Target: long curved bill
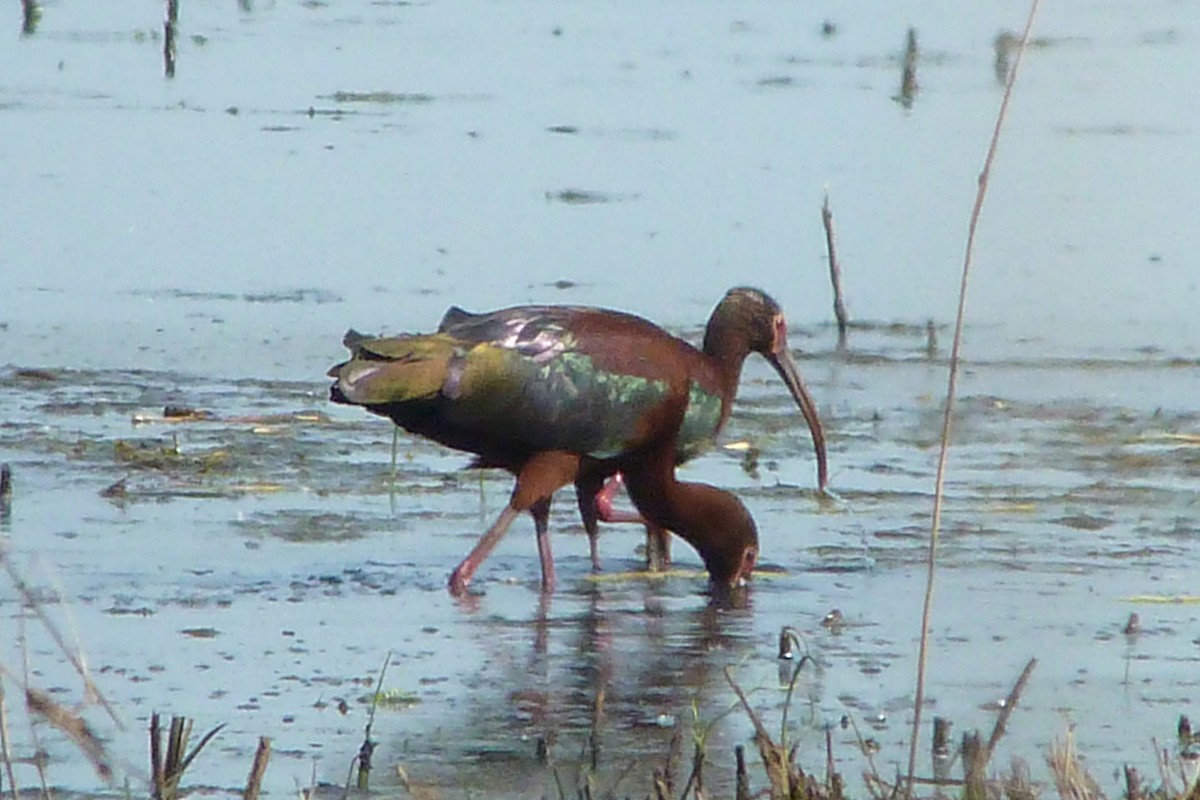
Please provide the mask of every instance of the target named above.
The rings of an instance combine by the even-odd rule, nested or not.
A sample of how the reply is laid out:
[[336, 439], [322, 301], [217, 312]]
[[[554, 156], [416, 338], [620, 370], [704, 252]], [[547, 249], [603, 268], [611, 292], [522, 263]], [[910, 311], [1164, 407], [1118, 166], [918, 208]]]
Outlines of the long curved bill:
[[814, 402], [804, 384], [797, 367], [785, 344], [766, 357], [784, 382], [798, 405], [810, 431], [817, 460], [818, 486], [819, 491], [825, 492], [827, 488], [828, 476], [825, 438], [822, 425]]

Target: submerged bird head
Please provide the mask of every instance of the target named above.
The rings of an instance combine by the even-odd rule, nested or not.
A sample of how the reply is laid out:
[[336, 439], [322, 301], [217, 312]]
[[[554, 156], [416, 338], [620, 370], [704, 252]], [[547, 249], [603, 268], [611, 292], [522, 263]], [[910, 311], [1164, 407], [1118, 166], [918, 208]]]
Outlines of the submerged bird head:
[[721, 590], [742, 586], [751, 577], [759, 552], [759, 541], [756, 523], [748, 509], [733, 493], [703, 483], [679, 482], [676, 490], [685, 498], [683, 502], [686, 508], [670, 529], [693, 546], [702, 558], [714, 589]]

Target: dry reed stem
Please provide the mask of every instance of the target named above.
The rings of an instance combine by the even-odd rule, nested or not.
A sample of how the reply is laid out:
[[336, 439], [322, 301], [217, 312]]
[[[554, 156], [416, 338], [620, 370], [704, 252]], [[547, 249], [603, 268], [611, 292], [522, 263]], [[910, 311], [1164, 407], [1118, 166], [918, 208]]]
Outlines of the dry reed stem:
[[[10, 560], [7, 548], [0, 544], [0, 566], [8, 577], [11, 583], [20, 595], [24, 606], [32, 610], [63, 656], [65, 656], [81, 679], [87, 696], [94, 699], [105, 711], [114, 724], [120, 729], [124, 728], [115, 710], [92, 679], [85, 660], [81, 653], [69, 647], [63, 634], [46, 612], [44, 606], [29, 587], [27, 582]], [[27, 691], [29, 686], [21, 685], [22, 690]]]
[[834, 295], [834, 311], [837, 322], [839, 335], [839, 347], [844, 347], [847, 333], [848, 321], [842, 291], [840, 264], [837, 256], [833, 217], [829, 202], [829, 195], [826, 191], [821, 212], [826, 241], [831, 283]]
[[1126, 765], [1123, 771], [1126, 790], [1126, 800], [1143, 800], [1144, 793], [1140, 777], [1136, 769], [1129, 765]]
[[155, 800], [173, 800], [179, 796], [179, 784], [186, 770], [208, 743], [225, 727], [224, 722], [208, 731], [194, 748], [187, 752], [187, 743], [193, 726], [191, 720], [177, 716], [172, 717], [165, 758], [162, 752], [160, 714], [153, 712], [150, 723], [150, 739], [152, 790]]
[[745, 750], [743, 745], [737, 745], [735, 748], [736, 772], [736, 783], [735, 794], [736, 800], [749, 800], [750, 796], [748, 774], [745, 759]]
[[164, 21], [164, 42], [163, 47], [164, 73], [167, 78], [174, 78], [176, 69], [176, 39], [178, 19], [178, 0], [166, 0], [166, 11]]
[[917, 30], [911, 26], [907, 31], [902, 70], [901, 85], [897, 96], [898, 100], [905, 109], [912, 109], [919, 87], [916, 75], [920, 56], [920, 52], [917, 40]]
[[987, 800], [986, 779], [987, 756], [986, 751], [978, 731], [964, 733], [962, 739], [960, 753], [963, 768], [964, 800]]
[[1200, 775], [1192, 781], [1191, 785], [1184, 798], [1184, 800], [1200, 800]]
[[22, 8], [22, 27], [21, 31], [23, 36], [31, 36], [36, 33], [37, 25], [41, 16], [41, 11], [40, 4], [35, 0], [21, 0]]
[[984, 751], [985, 765], [991, 758], [1006, 729], [1007, 722], [1016, 706], [1037, 662], [1037, 658], [1031, 658], [1025, 667], [1007, 696]]
[[744, 710], [750, 719], [754, 728], [754, 741], [759, 751], [771, 788], [771, 797], [789, 797], [791, 793], [791, 771], [787, 759], [786, 751], [774, 743], [760, 718], [750, 705], [744, 692], [734, 679], [731, 668], [726, 666], [724, 670], [726, 679], [738, 698]]
[[349, 789], [350, 781], [355, 775], [355, 766], [357, 766], [356, 786], [361, 791], [369, 791], [369, 777], [372, 767], [372, 758], [375, 747], [375, 743], [371, 741], [371, 732], [383, 684], [393, 653], [388, 651], [381, 669], [376, 685], [364, 731], [364, 738], [359, 750], [350, 768], [350, 773], [347, 778], [346, 788]]
[[1106, 800], [1106, 796], [1092, 777], [1079, 761], [1074, 743], [1073, 734], [1068, 730], [1065, 740], [1051, 742], [1047, 759], [1061, 800]]
[[20, 800], [20, 793], [12, 763], [7, 710], [2, 674], [0, 674], [0, 754], [2, 754], [5, 770], [9, 783], [9, 789], [13, 800]]
[[259, 797], [262, 781], [265, 775], [271, 751], [271, 738], [263, 736], [259, 738], [259, 742], [243, 794], [244, 800], [255, 800]]
[[1021, 758], [1014, 756], [1010, 763], [1010, 772], [1002, 781], [1003, 794], [1006, 800], [1038, 800], [1038, 791], [1034, 786], [1028, 764]]
[[966, 302], [976, 234], [989, 183], [989, 179], [1012, 93], [1039, 4], [1039, 0], [1032, 0], [1019, 48], [1010, 71], [983, 166], [978, 179], [978, 188], [969, 221], [949, 368], [948, 384], [937, 467], [927, 563], [927, 579], [922, 612], [913, 720], [904, 796], [911, 799], [918, 747], [928, 659], [929, 637], [936, 570], [936, 559], [944, 494], [944, 484], [958, 376]]
[[28, 710], [70, 738], [91, 763], [98, 775], [107, 783], [112, 783], [113, 771], [104, 746], [85, 720], [51, 699], [49, 695], [39, 690], [28, 688], [26, 692], [26, 702]]

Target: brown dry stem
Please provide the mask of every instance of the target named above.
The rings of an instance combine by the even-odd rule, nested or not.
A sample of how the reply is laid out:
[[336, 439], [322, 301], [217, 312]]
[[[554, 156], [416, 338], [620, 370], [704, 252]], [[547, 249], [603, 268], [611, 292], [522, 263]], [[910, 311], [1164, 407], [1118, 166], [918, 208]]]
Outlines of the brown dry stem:
[[261, 786], [269, 761], [271, 749], [271, 738], [262, 736], [259, 741], [243, 795], [244, 800], [257, 800], [260, 794]]
[[1097, 783], [1080, 762], [1076, 750], [1072, 732], [1068, 731], [1063, 741], [1055, 740], [1050, 746], [1047, 759], [1061, 800], [1107, 800], [1105, 795]]
[[36, 689], [26, 688], [26, 704], [30, 712], [69, 737], [88, 759], [99, 776], [107, 783], [112, 783], [113, 771], [106, 751], [102, 743], [85, 720], [77, 714], [52, 700], [48, 694]]
[[187, 745], [192, 729], [192, 720], [173, 715], [167, 739], [167, 751], [164, 759], [162, 751], [162, 734], [160, 716], [156, 711], [151, 717], [150, 736], [152, 791], [154, 800], [177, 800], [180, 796], [179, 786], [184, 774], [193, 761], [218, 732], [225, 727], [224, 722], [208, 731], [195, 747], [188, 751]]
[[969, 222], [961, 278], [953, 341], [949, 364], [947, 393], [945, 403], [939, 455], [937, 465], [927, 562], [927, 579], [923, 602], [914, 705], [906, 783], [904, 795], [911, 799], [919, 743], [921, 719], [924, 697], [936, 569], [936, 561], [944, 493], [945, 476], [958, 378], [966, 303], [976, 235], [991, 172], [1015, 82], [1040, 0], [1032, 0], [1018, 51], [1009, 74], [984, 163], [978, 179], [978, 187]]
[[848, 322], [842, 289], [840, 263], [837, 256], [836, 241], [833, 222], [833, 214], [830, 206], [828, 192], [826, 192], [821, 212], [823, 226], [825, 233], [830, 276], [834, 297], [834, 312], [838, 327], [839, 336], [838, 347], [844, 349], [847, 332]]

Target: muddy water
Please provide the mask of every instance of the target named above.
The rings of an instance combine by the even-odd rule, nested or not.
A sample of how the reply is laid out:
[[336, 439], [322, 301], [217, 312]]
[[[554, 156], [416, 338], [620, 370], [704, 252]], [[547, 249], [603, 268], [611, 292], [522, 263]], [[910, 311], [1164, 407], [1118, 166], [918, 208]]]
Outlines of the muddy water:
[[[575, 787], [597, 717], [598, 786], [639, 795], [677, 733], [687, 754], [694, 732], [707, 732], [710, 783], [728, 788], [734, 747], [750, 734], [722, 672], [729, 666], [774, 731], [783, 705], [777, 635], [791, 625], [816, 663], [801, 674], [787, 732], [807, 766], [824, 764], [826, 731], [851, 782], [867, 769], [853, 727], [880, 747], [874, 763], [886, 777], [904, 762], [948, 334], [967, 209], [997, 99], [992, 39], [1021, 22], [1006, 4], [980, 5], [972, 15], [931, 3], [839, 8], [831, 36], [811, 8], [662, 4], [641, 12], [532, 4], [185, 4], [173, 80], [163, 78], [160, 7], [51, 3], [24, 36], [16, 7], [0, 60], [4, 243], [0, 248], [0, 458], [15, 470], [13, 509], [0, 521], [8, 550], [45, 614], [81, 652], [120, 725], [92, 703], [84, 713], [133, 785], [145, 778], [145, 724], [153, 709], [229, 725], [188, 775], [194, 784], [231, 788], [243, 782], [258, 735], [274, 738], [268, 791], [342, 781], [358, 748], [379, 667], [392, 654], [374, 727], [377, 787], [398, 788], [393, 766], [448, 792], [520, 796]], [[981, 233], [947, 495], [927, 711], [984, 731], [1028, 657], [1040, 659], [996, 762], [1018, 753], [1033, 762], [1069, 727], [1105, 787], [1125, 761], [1153, 774], [1152, 738], [1169, 748], [1178, 715], [1196, 712], [1200, 634], [1195, 588], [1198, 449], [1194, 186], [1196, 20], [1167, 1], [1130, 7], [1055, 3], [1045, 9], [1012, 112]], [[568, 491], [553, 516], [560, 588], [541, 599], [531, 525], [523, 520], [476, 578], [481, 595], [464, 604], [445, 595], [445, 576], [507, 499], [508, 478], [462, 470], [462, 456], [403, 437], [392, 469], [388, 424], [325, 401], [324, 369], [341, 355], [341, 331], [428, 329], [451, 302], [477, 309], [524, 301], [598, 303], [644, 313], [690, 338], [727, 286], [761, 284], [788, 308], [802, 369], [826, 421], [836, 503], [817, 502], [808, 438], [769, 369], [751, 363], [725, 442], [751, 442], [753, 452], [720, 449], [686, 468], [687, 477], [735, 489], [758, 518], [767, 566], [738, 610], [709, 609], [699, 575], [594, 580]], [[32, 733], [13, 698], [26, 662], [31, 683], [70, 707], [84, 698], [67, 660], [6, 581], [3, 656], [20, 758], [44, 747], [52, 784], [89, 792], [101, 784], [76, 748], [45, 726]], [[852, 315], [886, 322], [854, 330], [842, 351], [830, 326], [817, 207], [831, 188]], [[638, 530], [612, 525], [601, 543], [607, 576], [637, 567]], [[900, 50], [910, 23], [921, 35], [920, 89], [908, 108], [898, 102]], [[163, 420], [167, 405], [206, 410], [208, 419]], [[924, 328], [933, 319], [940, 343], [931, 354]], [[680, 565], [698, 570], [696, 557], [677, 544]]]

